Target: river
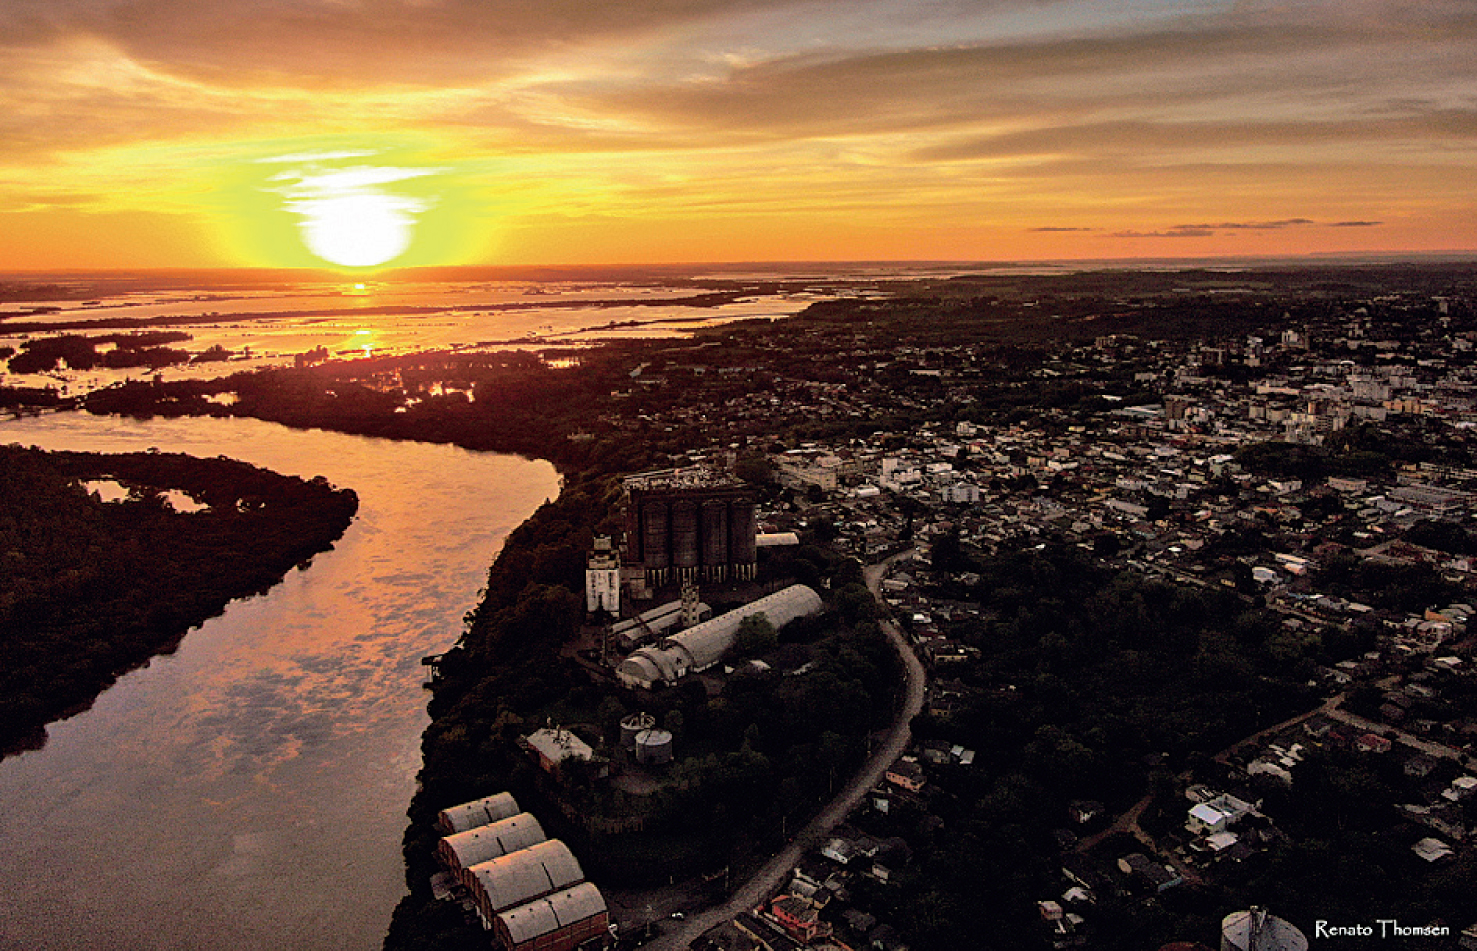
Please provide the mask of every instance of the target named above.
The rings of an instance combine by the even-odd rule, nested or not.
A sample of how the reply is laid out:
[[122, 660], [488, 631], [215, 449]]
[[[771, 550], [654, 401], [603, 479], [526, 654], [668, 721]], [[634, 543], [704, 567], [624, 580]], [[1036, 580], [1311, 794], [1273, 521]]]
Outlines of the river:
[[308, 431], [247, 419], [135, 420], [62, 414], [0, 424], [0, 442], [108, 452], [156, 448], [202, 456], [227, 455], [283, 473], [326, 478], [359, 493], [359, 516], [333, 548], [262, 596], [239, 600], [187, 636], [177, 651], [123, 677], [88, 711], [51, 726], [45, 748], [0, 761], [0, 950], [68, 949], [366, 951], [380, 947], [393, 907], [405, 891], [400, 843], [420, 761], [419, 737], [427, 723], [420, 659], [454, 643], [504, 536], [558, 490], [558, 475], [546, 462], [431, 445]]

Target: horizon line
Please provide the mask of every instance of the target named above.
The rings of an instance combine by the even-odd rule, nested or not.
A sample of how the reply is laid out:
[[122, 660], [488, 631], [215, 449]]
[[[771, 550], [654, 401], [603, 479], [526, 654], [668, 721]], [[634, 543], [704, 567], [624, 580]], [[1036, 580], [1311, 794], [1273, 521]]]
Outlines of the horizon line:
[[705, 268], [858, 267], [970, 267], [988, 269], [1039, 267], [1105, 266], [1211, 266], [1231, 264], [1273, 266], [1284, 263], [1348, 264], [1441, 262], [1445, 263], [1477, 262], [1477, 249], [1435, 251], [1341, 251], [1294, 254], [1250, 254], [1178, 256], [1138, 256], [1014, 259], [928, 258], [856, 259], [781, 259], [598, 263], [549, 263], [427, 265], [408, 267], [387, 267], [373, 271], [336, 269], [332, 267], [269, 267], [245, 265], [221, 265], [0, 269], [0, 278], [44, 276], [200, 274], [226, 272], [244, 274], [292, 274], [332, 276], [336, 280], [382, 280], [392, 276], [438, 272], [499, 271], [625, 271]]

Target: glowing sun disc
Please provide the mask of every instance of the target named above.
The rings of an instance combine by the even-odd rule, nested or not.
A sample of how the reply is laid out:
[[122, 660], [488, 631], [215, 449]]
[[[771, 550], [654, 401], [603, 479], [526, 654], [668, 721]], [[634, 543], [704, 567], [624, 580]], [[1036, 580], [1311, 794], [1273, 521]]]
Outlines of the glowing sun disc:
[[304, 156], [315, 161], [306, 168], [292, 168], [272, 176], [273, 189], [287, 197], [286, 208], [299, 217], [299, 231], [305, 247], [317, 257], [343, 267], [364, 268], [384, 264], [404, 254], [411, 245], [417, 216], [428, 209], [432, 202], [395, 193], [390, 187], [406, 180], [431, 175], [434, 170], [360, 165], [344, 168], [325, 168], [318, 162], [337, 155]]
[[414, 203], [388, 194], [365, 193], [352, 195], [315, 199], [299, 202], [296, 209], [302, 216], [301, 227], [304, 241], [312, 252], [326, 260], [347, 267], [366, 267], [381, 264], [403, 254], [412, 240]]

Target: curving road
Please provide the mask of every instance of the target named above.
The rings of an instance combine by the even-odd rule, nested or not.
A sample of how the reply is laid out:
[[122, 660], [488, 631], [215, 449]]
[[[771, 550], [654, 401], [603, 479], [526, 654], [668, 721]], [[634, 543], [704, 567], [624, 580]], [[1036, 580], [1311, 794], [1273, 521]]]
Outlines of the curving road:
[[[907, 748], [911, 739], [910, 722], [922, 709], [926, 679], [923, 667], [897, 627], [891, 620], [882, 620], [881, 626], [905, 666], [905, 699], [883, 741], [863, 767], [816, 817], [799, 832], [784, 849], [773, 857], [722, 905], [691, 916], [674, 931], [661, 936], [644, 946], [651, 951], [682, 951], [694, 940], [712, 928], [758, 905], [776, 890], [805, 853], [818, 845], [845, 817], [867, 792], [881, 781], [886, 771]], [[903, 552], [864, 570], [867, 586], [880, 601], [880, 583], [891, 563], [912, 552]]]

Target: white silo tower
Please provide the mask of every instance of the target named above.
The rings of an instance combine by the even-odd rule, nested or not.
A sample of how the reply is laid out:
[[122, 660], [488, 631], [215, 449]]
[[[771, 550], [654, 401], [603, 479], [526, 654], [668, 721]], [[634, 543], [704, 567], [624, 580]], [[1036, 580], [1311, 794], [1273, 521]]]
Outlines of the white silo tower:
[[1285, 920], [1272, 915], [1263, 908], [1253, 907], [1248, 910], [1233, 913], [1225, 917], [1222, 922], [1220, 951], [1307, 951], [1309, 945], [1305, 936], [1296, 926]]

